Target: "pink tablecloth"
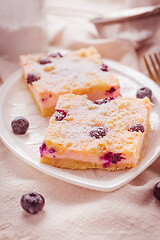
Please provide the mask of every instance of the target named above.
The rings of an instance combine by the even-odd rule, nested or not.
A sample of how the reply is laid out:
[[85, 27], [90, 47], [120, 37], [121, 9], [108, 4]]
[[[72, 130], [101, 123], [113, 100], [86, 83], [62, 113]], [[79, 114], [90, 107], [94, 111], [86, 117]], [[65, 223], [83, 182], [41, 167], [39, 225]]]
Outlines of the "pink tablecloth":
[[[16, 157], [0, 141], [0, 167], [1, 171], [0, 184], [0, 200], [1, 204], [0, 213], [0, 239], [5, 240], [17, 240], [21, 239], [26, 240], [43, 240], [47, 239], [66, 240], [98, 240], [96, 239], [104, 240], [108, 239], [115, 240], [126, 240], [130, 239], [143, 240], [149, 239], [154, 240], [160, 239], [160, 229], [159, 225], [160, 217], [160, 203], [154, 197], [152, 191], [156, 182], [160, 180], [160, 158], [157, 159], [151, 166], [135, 179], [123, 187], [116, 191], [110, 193], [100, 192], [83, 188], [69, 184], [46, 175], [29, 166]], [[95, 28], [89, 23], [83, 24], [83, 21], [77, 25], [78, 19], [70, 25], [56, 17], [48, 20], [51, 28], [52, 22], [57, 21], [62, 21], [58, 28], [53, 32], [49, 31], [51, 47], [58, 48], [68, 48], [73, 49], [85, 46], [92, 45], [96, 46], [102, 55], [133, 67], [145, 72], [144, 64], [141, 59], [142, 53], [151, 51], [157, 49], [156, 43], [148, 45], [147, 44], [136, 53], [132, 42], [125, 40], [111, 39], [107, 40], [98, 38]], [[22, 195], [29, 191], [35, 191], [40, 193], [45, 197], [46, 203], [43, 211], [36, 215], [30, 215], [24, 212], [20, 205], [20, 199]], [[17, 64], [13, 61], [8, 61], [0, 59], [0, 71], [3, 81], [13, 71], [18, 68]], [[66, 21], [71, 21], [71, 18]]]

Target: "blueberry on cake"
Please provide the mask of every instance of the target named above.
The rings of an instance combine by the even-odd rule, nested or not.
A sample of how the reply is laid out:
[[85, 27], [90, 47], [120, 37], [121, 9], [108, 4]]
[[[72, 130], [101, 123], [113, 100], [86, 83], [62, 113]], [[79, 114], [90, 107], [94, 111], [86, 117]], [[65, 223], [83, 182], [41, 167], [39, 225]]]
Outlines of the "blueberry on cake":
[[138, 163], [140, 156], [149, 121], [149, 115], [152, 104], [148, 98], [146, 97], [142, 99], [125, 97], [117, 97], [119, 98], [110, 97], [103, 99], [97, 100], [94, 102], [88, 99], [86, 95], [81, 95], [67, 94], [59, 96], [55, 111], [50, 120], [49, 126], [40, 149], [41, 158], [41, 162], [60, 168], [79, 169], [98, 168], [103, 169], [114, 170], [135, 167]]
[[86, 94], [90, 100], [95, 101], [102, 98], [114, 97], [120, 96], [120, 88], [118, 79], [109, 71], [108, 66], [104, 64], [99, 54], [95, 48], [90, 47], [88, 48], [82, 49], [75, 51], [70, 51], [64, 55], [58, 52], [47, 55], [48, 54], [21, 55], [20, 59], [23, 72], [23, 77], [43, 117], [44, 116], [51, 116], [54, 112], [57, 101], [59, 96], [69, 93], [72, 93], [78, 95], [82, 95]]

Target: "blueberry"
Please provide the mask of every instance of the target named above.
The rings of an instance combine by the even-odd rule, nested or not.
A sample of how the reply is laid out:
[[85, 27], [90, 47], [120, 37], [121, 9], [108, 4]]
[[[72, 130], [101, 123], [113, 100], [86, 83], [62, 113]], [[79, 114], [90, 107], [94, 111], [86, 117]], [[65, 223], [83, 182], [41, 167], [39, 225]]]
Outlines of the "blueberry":
[[51, 63], [53, 62], [49, 59], [44, 57], [40, 59], [39, 63], [42, 65], [49, 64], [47, 63]]
[[41, 146], [39, 147], [40, 153], [41, 158], [43, 156], [43, 152], [46, 148], [46, 144], [43, 142]]
[[112, 100], [114, 100], [114, 98], [112, 97], [108, 97], [108, 98], [96, 100], [94, 103], [98, 105], [104, 104]]
[[160, 182], [157, 182], [154, 187], [153, 191], [153, 195], [160, 201]]
[[50, 148], [52, 149], [49, 149], [49, 153], [55, 153], [55, 149], [54, 148]]
[[144, 130], [144, 126], [141, 124], [137, 124], [139, 123], [132, 125], [128, 130], [128, 131], [132, 132], [136, 132], [134, 131], [138, 132], [141, 131], [143, 134]]
[[107, 152], [104, 156], [99, 159], [104, 160], [106, 161], [103, 163], [103, 167], [106, 168], [107, 167], [112, 163], [114, 163], [115, 164], [123, 159], [124, 159], [126, 158], [121, 156], [122, 154], [123, 153], [119, 153]]
[[108, 68], [108, 66], [104, 64], [102, 64], [101, 70], [106, 72], [109, 71]]
[[98, 127], [96, 129], [92, 130], [89, 132], [90, 136], [95, 138], [98, 139], [102, 138], [107, 134], [108, 130], [108, 128]]
[[29, 127], [29, 122], [26, 118], [19, 116], [21, 117], [17, 117], [12, 120], [11, 125], [12, 129], [15, 134], [25, 134]]
[[42, 151], [46, 148], [46, 143], [45, 145], [44, 141], [40, 148]]
[[117, 154], [113, 154], [112, 159], [111, 158], [112, 163], [116, 163], [122, 159], [124, 158], [122, 156], [121, 158], [121, 153], [115, 153]]
[[28, 73], [27, 78], [27, 83], [32, 85], [32, 82], [36, 81], [40, 78], [36, 75], [38, 74], [32, 73]]
[[123, 154], [121, 153], [117, 153], [109, 152], [107, 153], [103, 156], [104, 161], [105, 160], [107, 160], [113, 163], [117, 163], [118, 161], [122, 161], [120, 160], [125, 158], [121, 156]]
[[151, 89], [147, 88], [148, 87], [145, 87], [138, 89], [136, 94], [137, 98], [143, 99], [141, 98], [148, 97], [151, 101], [152, 93]]
[[20, 202], [23, 209], [27, 212], [31, 214], [35, 214], [41, 211], [43, 208], [45, 204], [45, 200], [43, 196], [35, 192], [29, 192], [31, 193], [27, 193], [22, 196]]
[[66, 116], [67, 114], [68, 113], [63, 110], [56, 109], [54, 114], [52, 115], [54, 116], [56, 121], [62, 121]]
[[113, 87], [112, 87], [108, 90], [105, 91], [111, 93], [117, 90]]
[[56, 53], [52, 53], [48, 56], [53, 58], [60, 57], [60, 58], [64, 56], [60, 53], [58, 52]]

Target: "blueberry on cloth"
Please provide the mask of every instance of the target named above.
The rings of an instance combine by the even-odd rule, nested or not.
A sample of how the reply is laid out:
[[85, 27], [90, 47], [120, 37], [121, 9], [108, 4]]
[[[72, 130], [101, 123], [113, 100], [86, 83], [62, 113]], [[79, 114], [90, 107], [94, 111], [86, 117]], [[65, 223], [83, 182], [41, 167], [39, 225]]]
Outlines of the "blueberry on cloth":
[[21, 117], [17, 117], [12, 120], [11, 125], [12, 129], [15, 134], [25, 134], [29, 127], [29, 122], [26, 118], [19, 116]]
[[153, 191], [153, 195], [160, 201], [160, 182], [157, 182], [154, 187]]
[[41, 211], [43, 208], [45, 204], [45, 200], [43, 196], [41, 194], [34, 192], [30, 192], [25, 194], [21, 197], [20, 203], [23, 209], [27, 212], [31, 214], [35, 214]]

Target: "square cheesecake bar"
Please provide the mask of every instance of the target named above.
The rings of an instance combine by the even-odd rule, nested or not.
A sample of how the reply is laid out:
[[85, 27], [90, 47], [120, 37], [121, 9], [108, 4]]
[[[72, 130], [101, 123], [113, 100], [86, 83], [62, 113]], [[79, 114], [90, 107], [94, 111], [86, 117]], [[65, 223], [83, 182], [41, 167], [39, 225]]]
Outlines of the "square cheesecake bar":
[[71, 93], [78, 95], [82, 95], [87, 94], [88, 98], [93, 101], [101, 98], [114, 97], [120, 96], [120, 88], [118, 79], [110, 72], [108, 68], [103, 62], [99, 54], [95, 48], [91, 47], [87, 48], [74, 51], [70, 51], [64, 55], [58, 52], [53, 54], [45, 54], [23, 55], [20, 57], [23, 74], [24, 79], [39, 109], [43, 117], [44, 116], [51, 116], [54, 112], [57, 101], [59, 96], [64, 94]]
[[50, 120], [49, 126], [42, 145], [40, 148], [40, 162], [52, 165], [61, 168], [80, 169], [97, 168], [113, 170], [135, 167], [138, 163], [140, 156], [149, 121], [149, 115], [152, 104], [147, 97], [143, 99], [123, 97], [101, 99], [94, 102], [88, 99], [86, 94], [82, 96], [71, 94], [67, 94], [59, 97], [55, 112]]

